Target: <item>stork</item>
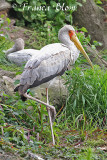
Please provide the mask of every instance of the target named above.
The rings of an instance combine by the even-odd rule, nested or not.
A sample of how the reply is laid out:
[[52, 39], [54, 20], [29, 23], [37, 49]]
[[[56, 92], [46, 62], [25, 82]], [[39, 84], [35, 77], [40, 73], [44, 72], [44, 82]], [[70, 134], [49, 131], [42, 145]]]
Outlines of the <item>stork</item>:
[[5, 55], [10, 62], [14, 63], [19, 66], [21, 66], [27, 62], [31, 57], [35, 55], [37, 56], [39, 53], [38, 51], [40, 50], [32, 49], [24, 49], [24, 40], [21, 38], [19, 38], [15, 40], [15, 43], [12, 48], [8, 49], [5, 53]]
[[27, 98], [34, 100], [45, 105], [46, 105], [48, 111], [50, 123], [53, 145], [55, 144], [54, 136], [53, 132], [52, 123], [54, 121], [56, 113], [55, 107], [49, 104], [48, 97], [48, 88], [46, 91], [47, 99], [47, 103], [46, 103], [35, 98], [27, 94], [27, 91], [29, 88], [36, 87], [53, 79], [57, 76], [61, 76], [67, 69], [69, 64], [74, 64], [78, 57], [79, 57], [79, 53], [81, 52], [87, 60], [93, 69], [92, 61], [91, 63], [91, 61], [83, 48], [76, 35], [75, 32], [74, 28], [70, 25], [66, 25], [60, 29], [58, 33], [58, 37], [61, 43], [55, 43], [47, 45], [40, 50], [38, 55], [33, 56], [26, 64], [23, 72], [21, 76], [20, 83], [18, 87], [16, 87], [15, 91], [18, 91], [23, 101], [24, 100]]

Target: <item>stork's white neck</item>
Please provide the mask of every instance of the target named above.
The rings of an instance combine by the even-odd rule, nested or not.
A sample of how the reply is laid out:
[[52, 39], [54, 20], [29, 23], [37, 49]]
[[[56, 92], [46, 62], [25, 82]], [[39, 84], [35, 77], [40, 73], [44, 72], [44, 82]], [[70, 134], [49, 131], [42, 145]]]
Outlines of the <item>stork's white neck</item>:
[[65, 44], [67, 47], [67, 49], [68, 47], [71, 53], [71, 59], [74, 64], [75, 62], [79, 56], [80, 51], [79, 51], [75, 45], [70, 39], [68, 32], [63, 32], [63, 33], [58, 35], [58, 37], [61, 43]]

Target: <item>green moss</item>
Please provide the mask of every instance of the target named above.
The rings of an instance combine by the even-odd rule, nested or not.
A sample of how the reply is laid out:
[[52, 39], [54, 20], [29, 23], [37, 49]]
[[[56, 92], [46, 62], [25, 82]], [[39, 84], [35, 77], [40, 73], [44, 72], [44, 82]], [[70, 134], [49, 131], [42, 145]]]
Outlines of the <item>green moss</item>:
[[89, 145], [93, 147], [98, 147], [99, 146], [106, 145], [106, 143], [103, 139], [99, 139], [97, 140], [87, 140], [86, 144], [89, 146]]

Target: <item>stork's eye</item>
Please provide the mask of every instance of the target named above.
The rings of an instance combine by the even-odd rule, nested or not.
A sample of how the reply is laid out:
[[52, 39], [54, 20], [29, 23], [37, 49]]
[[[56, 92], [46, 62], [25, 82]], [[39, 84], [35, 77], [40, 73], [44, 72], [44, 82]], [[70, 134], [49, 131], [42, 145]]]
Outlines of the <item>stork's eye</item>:
[[75, 33], [75, 31], [69, 30], [69, 34], [70, 40], [72, 37]]
[[69, 33], [73, 35], [74, 33], [75, 35], [75, 31], [71, 30], [69, 30]]

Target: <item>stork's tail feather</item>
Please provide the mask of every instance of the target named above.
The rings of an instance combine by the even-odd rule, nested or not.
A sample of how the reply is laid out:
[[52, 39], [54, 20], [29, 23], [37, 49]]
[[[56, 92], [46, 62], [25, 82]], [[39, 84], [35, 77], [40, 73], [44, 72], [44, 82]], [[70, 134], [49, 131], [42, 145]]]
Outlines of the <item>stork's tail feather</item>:
[[26, 101], [28, 99], [22, 95], [21, 94], [21, 99], [22, 101]]
[[14, 90], [14, 92], [17, 92], [19, 88], [19, 86], [17, 86]]
[[17, 92], [18, 91], [20, 96], [21, 96], [22, 101], [26, 101], [27, 99], [24, 95], [27, 91], [29, 87], [29, 85], [25, 84], [27, 85], [21, 85], [17, 86], [14, 90], [14, 92]]

